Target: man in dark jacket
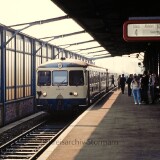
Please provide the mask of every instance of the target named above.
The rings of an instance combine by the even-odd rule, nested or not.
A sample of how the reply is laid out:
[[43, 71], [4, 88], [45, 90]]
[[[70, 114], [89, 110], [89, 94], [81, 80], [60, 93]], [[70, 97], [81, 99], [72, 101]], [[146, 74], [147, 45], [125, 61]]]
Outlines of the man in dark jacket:
[[131, 87], [131, 83], [133, 79], [133, 76], [134, 75], [130, 74], [126, 82], [128, 85], [128, 96], [131, 96], [131, 90], [132, 92]]
[[145, 104], [149, 104], [148, 93], [148, 91], [149, 87], [148, 89], [149, 85], [149, 76], [147, 71], [144, 71], [143, 76], [141, 82], [142, 95], [142, 99], [143, 99]]
[[126, 81], [126, 77], [125, 79], [124, 74], [122, 74], [122, 77], [120, 79], [120, 85], [122, 93], [123, 95], [124, 93], [125, 85]]

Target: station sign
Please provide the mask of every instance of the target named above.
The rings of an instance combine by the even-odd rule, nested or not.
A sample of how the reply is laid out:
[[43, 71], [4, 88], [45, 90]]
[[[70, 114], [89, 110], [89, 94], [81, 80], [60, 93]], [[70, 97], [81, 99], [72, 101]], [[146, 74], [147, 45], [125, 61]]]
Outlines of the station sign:
[[125, 41], [160, 41], [160, 20], [130, 20], [126, 21], [123, 25], [123, 37]]

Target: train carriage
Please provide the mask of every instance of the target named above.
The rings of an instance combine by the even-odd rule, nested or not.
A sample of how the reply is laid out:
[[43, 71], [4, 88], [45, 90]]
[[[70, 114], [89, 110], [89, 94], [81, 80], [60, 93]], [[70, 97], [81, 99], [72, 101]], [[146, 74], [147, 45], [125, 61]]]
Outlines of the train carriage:
[[61, 58], [63, 59], [58, 59], [52, 60], [40, 65], [37, 69], [36, 82], [37, 86], [36, 87], [36, 91], [37, 105], [38, 105], [47, 110], [54, 111], [65, 111], [70, 110], [68, 111], [74, 110], [81, 109], [88, 106], [92, 103], [99, 97], [106, 93], [108, 89], [108, 69], [100, 67], [78, 60]]

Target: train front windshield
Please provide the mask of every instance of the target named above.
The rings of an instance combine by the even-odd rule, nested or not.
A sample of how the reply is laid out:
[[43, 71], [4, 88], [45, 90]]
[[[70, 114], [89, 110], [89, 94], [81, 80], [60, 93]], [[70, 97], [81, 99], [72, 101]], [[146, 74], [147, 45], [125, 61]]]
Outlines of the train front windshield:
[[72, 86], [83, 86], [84, 84], [84, 80], [83, 71], [81, 70], [78, 70], [74, 71], [70, 71], [69, 74], [69, 85]]
[[40, 86], [49, 86], [51, 85], [51, 81], [52, 81], [52, 85], [54, 86], [58, 85], [59, 86], [67, 86], [68, 84], [68, 74], [69, 76], [69, 85], [72, 86], [83, 86], [84, 84], [84, 78], [83, 71], [81, 70], [77, 70], [69, 71], [69, 72], [64, 70], [60, 71], [55, 71], [57, 70], [53, 71], [52, 72], [52, 79], [51, 76], [51, 71], [39, 71], [38, 74], [38, 81], [37, 85]]
[[66, 71], [53, 71], [52, 74], [52, 85], [58, 85], [59, 86], [64, 85], [68, 85], [68, 72]]
[[39, 71], [38, 74], [38, 81], [37, 85], [40, 86], [50, 86], [51, 84], [51, 72], [49, 71]]

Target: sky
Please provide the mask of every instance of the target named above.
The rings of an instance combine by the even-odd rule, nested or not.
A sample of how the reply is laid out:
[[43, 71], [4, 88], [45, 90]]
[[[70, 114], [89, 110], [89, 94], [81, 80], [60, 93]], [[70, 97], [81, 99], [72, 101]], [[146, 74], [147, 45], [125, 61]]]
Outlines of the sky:
[[124, 57], [117, 56], [117, 57], [108, 58], [99, 60], [96, 61], [96, 65], [97, 65], [107, 68], [111, 73], [126, 74], [124, 75], [135, 74], [141, 74], [143, 73], [143, 69], [139, 66], [138, 67], [138, 62], [142, 62], [140, 61], [136, 58], [132, 58]]
[[[50, 0], [0, 0], [0, 13], [1, 17], [0, 19], [0, 23], [7, 26], [12, 26], [12, 25], [48, 19], [68, 15], [59, 8]], [[22, 31], [24, 33], [31, 36], [39, 39], [44, 37], [53, 36], [77, 32], [85, 30], [80, 26], [72, 19], [68, 18], [70, 19], [65, 19], [58, 21], [48, 23], [39, 25], [36, 25]], [[100, 66], [107, 67], [111, 72], [120, 73], [131, 73], [141, 72], [142, 69], [137, 65], [139, 61], [137, 58], [132, 57], [113, 57], [111, 58], [105, 58], [95, 61], [95, 64]], [[81, 44], [82, 45], [74, 45], [67, 48], [69, 50], [87, 57], [91, 57], [102, 54], [110, 55], [107, 50], [102, 52], [92, 53], [101, 50], [105, 50], [97, 41], [93, 41], [93, 42]], [[79, 34], [72, 36], [56, 39], [50, 42], [52, 44], [59, 46], [59, 45], [77, 43], [90, 40], [94, 40], [92, 36], [85, 32], [86, 33]], [[25, 26], [10, 27], [16, 29], [21, 29], [27, 25], [23, 25]], [[96, 48], [87, 50], [83, 50], [83, 49], [92, 47], [98, 47]], [[47, 41], [48, 39], [44, 39]]]

